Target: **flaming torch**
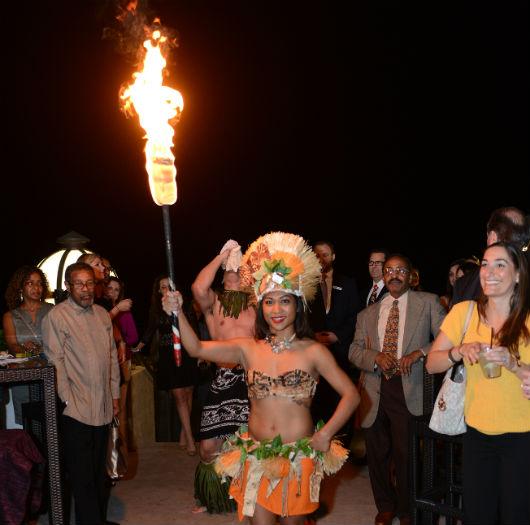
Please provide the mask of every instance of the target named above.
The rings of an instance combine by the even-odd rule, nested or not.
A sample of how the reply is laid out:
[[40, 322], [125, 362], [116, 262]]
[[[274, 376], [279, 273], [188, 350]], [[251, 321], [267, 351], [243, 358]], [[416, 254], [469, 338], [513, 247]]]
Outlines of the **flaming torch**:
[[[174, 290], [174, 272], [172, 251], [169, 206], [175, 203], [177, 198], [175, 158], [172, 151], [174, 131], [173, 126], [178, 122], [183, 106], [183, 99], [179, 92], [162, 84], [166, 62], [161, 49], [168, 40], [159, 30], [152, 30], [150, 37], [143, 44], [146, 51], [141, 70], [133, 74], [134, 81], [120, 92], [120, 98], [123, 110], [127, 116], [138, 114], [141, 127], [145, 130], [147, 142], [145, 147], [146, 165], [151, 193], [155, 203], [162, 207], [164, 230], [170, 289]], [[176, 315], [172, 315], [174, 351], [176, 365], [180, 367], [182, 358], [179, 333]]]

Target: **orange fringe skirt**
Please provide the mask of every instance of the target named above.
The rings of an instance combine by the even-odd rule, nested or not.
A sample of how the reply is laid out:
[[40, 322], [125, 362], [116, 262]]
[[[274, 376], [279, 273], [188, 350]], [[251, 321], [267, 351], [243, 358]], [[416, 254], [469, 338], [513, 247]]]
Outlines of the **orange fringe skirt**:
[[[224, 479], [231, 478], [229, 495], [237, 501], [240, 522], [244, 515], [253, 517], [256, 503], [279, 516], [301, 515], [310, 514], [318, 508], [321, 481], [325, 474], [333, 474], [339, 470], [346, 460], [349, 452], [338, 440], [332, 440], [328, 452], [317, 453], [309, 447], [304, 451], [299, 449], [288, 452], [289, 457], [277, 456], [259, 459], [253, 454], [260, 445], [248, 437], [248, 433], [237, 433], [223, 445], [223, 450], [214, 462], [216, 472]], [[296, 444], [290, 443], [285, 446], [291, 446]]]
[[[319, 503], [310, 501], [310, 477], [314, 470], [314, 460], [310, 458], [303, 458], [300, 460], [302, 469], [300, 485], [296, 476], [290, 478], [286, 476], [274, 487], [268, 496], [270, 481], [266, 476], [262, 476], [258, 486], [256, 503], [275, 514], [284, 516], [309, 514], [317, 510]], [[244, 518], [243, 510], [248, 479], [247, 477], [251, 461], [246, 460], [242, 479], [233, 479], [228, 493], [235, 499], [238, 505], [238, 512], [239, 522]]]

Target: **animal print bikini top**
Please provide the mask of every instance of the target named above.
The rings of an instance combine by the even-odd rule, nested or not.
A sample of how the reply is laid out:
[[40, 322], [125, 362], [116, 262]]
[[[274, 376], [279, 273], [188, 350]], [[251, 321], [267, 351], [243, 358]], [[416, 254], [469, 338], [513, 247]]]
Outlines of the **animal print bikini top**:
[[305, 371], [300, 369], [296, 369], [284, 373], [276, 377], [272, 377], [258, 370], [252, 370], [251, 375], [252, 379], [249, 378], [249, 373], [245, 371], [245, 378], [248, 389], [248, 398], [261, 399], [268, 397], [285, 397], [294, 400], [310, 398], [314, 397], [317, 384], [317, 382], [312, 375]]

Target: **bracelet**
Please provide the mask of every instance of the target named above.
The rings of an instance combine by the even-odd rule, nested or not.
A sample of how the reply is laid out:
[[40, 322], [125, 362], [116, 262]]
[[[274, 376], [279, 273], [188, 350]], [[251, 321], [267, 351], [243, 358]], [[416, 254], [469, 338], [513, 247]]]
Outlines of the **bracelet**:
[[452, 355], [452, 347], [448, 352], [448, 358], [451, 363], [456, 364], [460, 361], [459, 360], [455, 360], [453, 356]]

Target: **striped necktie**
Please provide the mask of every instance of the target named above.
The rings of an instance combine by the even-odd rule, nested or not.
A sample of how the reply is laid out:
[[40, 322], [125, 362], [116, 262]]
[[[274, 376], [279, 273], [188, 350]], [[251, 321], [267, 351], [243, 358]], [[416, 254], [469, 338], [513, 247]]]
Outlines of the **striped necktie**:
[[392, 369], [387, 370], [384, 374], [387, 379], [389, 379], [399, 372], [399, 368], [397, 365], [397, 350], [398, 338], [399, 316], [398, 300], [396, 298], [393, 302], [387, 321], [382, 351], [389, 353], [396, 363], [396, 367]]

